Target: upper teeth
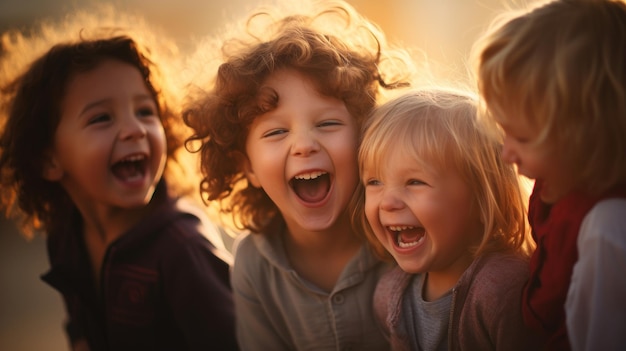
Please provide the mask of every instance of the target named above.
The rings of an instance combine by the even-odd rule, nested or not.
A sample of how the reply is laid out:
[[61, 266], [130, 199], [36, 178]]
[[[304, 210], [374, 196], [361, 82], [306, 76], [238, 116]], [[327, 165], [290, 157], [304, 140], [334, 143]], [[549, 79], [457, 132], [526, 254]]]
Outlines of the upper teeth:
[[295, 176], [295, 179], [302, 179], [307, 180], [314, 179], [324, 174], [326, 174], [326, 172], [318, 171], [314, 172], [301, 174]]
[[120, 162], [130, 162], [143, 160], [146, 157], [143, 155], [131, 155], [133, 156], [129, 156], [121, 160]]
[[388, 226], [389, 230], [394, 231], [400, 231], [412, 229], [416, 228], [413, 226]]

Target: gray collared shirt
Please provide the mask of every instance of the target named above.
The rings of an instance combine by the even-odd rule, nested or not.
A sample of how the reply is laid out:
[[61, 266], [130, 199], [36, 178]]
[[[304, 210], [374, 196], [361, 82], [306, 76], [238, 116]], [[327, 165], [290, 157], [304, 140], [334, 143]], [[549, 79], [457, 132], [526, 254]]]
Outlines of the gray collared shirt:
[[333, 290], [329, 293], [304, 280], [289, 264], [280, 235], [266, 235], [250, 234], [241, 238], [236, 247], [235, 262], [232, 273], [232, 282], [236, 312], [237, 336], [242, 350], [274, 350], [388, 350], [389, 346], [380, 330], [373, 313], [373, 293], [378, 279], [389, 266], [377, 260], [365, 244], [345, 267]]

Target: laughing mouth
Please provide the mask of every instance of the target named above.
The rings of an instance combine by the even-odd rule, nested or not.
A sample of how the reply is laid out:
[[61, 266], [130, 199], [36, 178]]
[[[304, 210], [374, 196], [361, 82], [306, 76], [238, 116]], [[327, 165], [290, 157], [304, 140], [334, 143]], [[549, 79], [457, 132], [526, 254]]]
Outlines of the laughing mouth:
[[112, 165], [111, 169], [114, 175], [118, 178], [124, 181], [130, 181], [142, 178], [146, 174], [148, 165], [148, 156], [141, 154], [136, 154], [124, 158], [116, 162]]
[[290, 185], [298, 197], [302, 200], [309, 203], [315, 203], [324, 199], [327, 195], [330, 189], [330, 176], [327, 172], [321, 171], [313, 171], [315, 172], [304, 173], [296, 175], [290, 182]]
[[424, 228], [412, 226], [398, 225], [394, 225], [392, 226], [387, 226], [387, 228], [395, 237], [395, 241], [398, 247], [403, 248], [408, 248], [413, 247], [421, 243], [425, 236], [425, 232]]

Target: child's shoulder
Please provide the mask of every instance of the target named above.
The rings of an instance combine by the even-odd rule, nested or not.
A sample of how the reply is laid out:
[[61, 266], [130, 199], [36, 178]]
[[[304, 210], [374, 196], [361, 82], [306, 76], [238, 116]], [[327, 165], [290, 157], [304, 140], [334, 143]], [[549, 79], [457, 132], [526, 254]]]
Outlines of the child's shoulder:
[[245, 232], [238, 235], [235, 239], [233, 246], [234, 261], [231, 276], [231, 281], [233, 288], [242, 291], [249, 291], [249, 289], [256, 289], [267, 286], [289, 272], [289, 267], [281, 260], [279, 256], [271, 253], [275, 251], [269, 244], [269, 238], [264, 234]]
[[249, 255], [254, 255], [257, 250], [255, 245], [253, 241], [254, 234], [249, 232], [245, 232], [240, 234], [234, 239], [232, 252], [235, 257], [238, 255], [245, 257]]
[[611, 241], [617, 240], [622, 242], [626, 240], [624, 235], [618, 233], [626, 233], [626, 227], [626, 198], [610, 198], [598, 202], [586, 215], [581, 225], [580, 234], [583, 238], [588, 240], [594, 238]]
[[283, 266], [278, 264], [279, 260], [276, 247], [272, 244], [272, 240], [264, 234], [246, 232], [238, 235], [233, 244], [233, 254], [235, 258], [234, 266], [236, 271], [258, 271], [267, 269], [268, 264], [279, 266]]
[[588, 215], [592, 215], [603, 221], [609, 221], [607, 222], [616, 221], [626, 221], [626, 216], [623, 215], [626, 213], [626, 197], [614, 197], [605, 199], [595, 204], [589, 212]]
[[491, 253], [487, 253], [477, 259], [479, 268], [476, 274], [477, 276], [492, 277], [497, 277], [506, 276], [512, 273], [526, 273], [530, 270], [528, 267], [529, 263], [527, 258], [519, 254], [506, 252], [493, 252]]
[[479, 291], [483, 294], [490, 295], [497, 299], [508, 291], [513, 290], [521, 292], [521, 289], [529, 277], [529, 264], [527, 259], [519, 255], [508, 253], [488, 253], [479, 258], [475, 261], [471, 278], [471, 282], [472, 290]]
[[404, 271], [398, 266], [396, 265], [384, 273], [378, 281], [375, 291], [376, 298], [387, 300], [394, 296], [400, 296], [416, 275]]
[[[146, 232], [141, 236], [154, 237], [154, 245], [158, 245], [171, 255], [184, 255], [194, 251], [208, 251], [219, 256], [217, 252], [230, 256], [225, 247], [223, 238], [224, 230], [218, 225], [210, 220], [206, 212], [197, 204], [185, 198], [169, 198], [163, 200], [162, 204], [142, 222], [142, 226], [140, 230]], [[228, 262], [232, 262], [232, 257], [222, 257]]]

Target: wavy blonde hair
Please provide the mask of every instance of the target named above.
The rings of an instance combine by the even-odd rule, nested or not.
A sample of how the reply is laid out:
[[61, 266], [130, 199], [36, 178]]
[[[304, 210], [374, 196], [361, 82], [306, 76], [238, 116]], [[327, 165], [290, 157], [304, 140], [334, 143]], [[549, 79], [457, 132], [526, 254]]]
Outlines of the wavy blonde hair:
[[592, 194], [600, 193], [626, 179], [626, 4], [622, 1], [598, 0], [558, 0], [536, 5], [528, 10], [505, 13], [495, 20], [488, 31], [477, 43], [473, 50], [478, 86], [482, 99], [482, 107], [488, 115], [501, 122], [521, 117], [537, 132], [536, 145], [554, 147], [564, 160], [577, 184]]
[[[500, 157], [501, 141], [495, 132], [495, 125], [477, 116], [477, 100], [472, 94], [459, 90], [436, 88], [416, 90], [402, 95], [386, 103], [375, 110], [365, 123], [359, 153], [359, 169], [362, 174], [366, 168], [368, 174], [376, 175], [379, 165], [384, 164], [384, 159], [401, 149], [411, 155], [414, 162], [422, 167], [436, 171], [444, 169], [456, 171], [465, 180], [468, 187], [473, 190], [475, 203], [479, 211], [483, 225], [483, 236], [479, 247], [471, 248], [476, 256], [495, 251], [513, 251], [529, 257], [533, 247], [526, 219], [525, 195], [513, 166], [505, 163]], [[364, 209], [365, 195], [362, 183], [354, 200], [355, 207], [353, 221], [362, 228], [370, 244], [381, 258], [392, 259], [374, 234], [365, 216]]]

